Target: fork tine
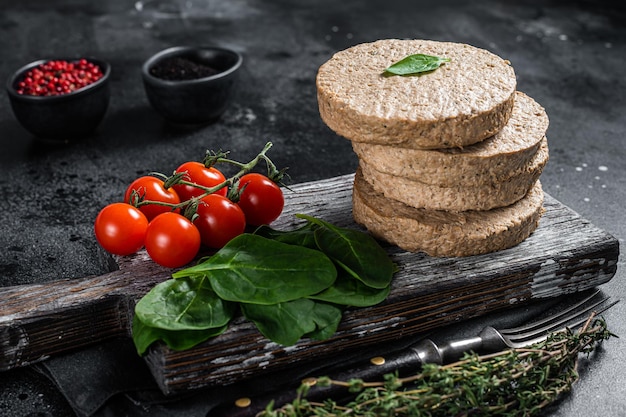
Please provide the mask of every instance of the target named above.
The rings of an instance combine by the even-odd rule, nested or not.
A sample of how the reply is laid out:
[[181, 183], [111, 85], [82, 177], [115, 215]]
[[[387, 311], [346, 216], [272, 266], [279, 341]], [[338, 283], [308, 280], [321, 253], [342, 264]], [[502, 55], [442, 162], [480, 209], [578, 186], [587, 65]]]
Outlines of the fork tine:
[[[518, 330], [510, 333], [505, 332], [504, 334], [510, 337], [522, 338], [527, 337], [531, 337], [535, 334], [540, 333], [544, 333], [558, 328], [564, 326], [569, 322], [582, 315], [588, 316], [591, 312], [594, 309], [605, 302], [609, 298], [605, 298], [588, 305], [581, 309], [574, 311], [570, 314], [563, 314], [561, 313], [543, 320], [543, 323], [535, 323], [523, 331]], [[579, 305], [580, 308], [583, 305]]]
[[601, 304], [609, 299], [608, 297], [602, 300], [598, 303], [594, 304], [591, 308], [584, 310], [586, 311], [581, 311], [581, 315], [584, 313], [588, 313], [573, 322], [569, 323], [568, 322], [566, 326], [562, 326], [564, 331], [565, 327], [569, 328], [575, 328], [581, 326], [588, 320], [592, 310], [596, 316], [601, 314], [605, 311], [612, 307], [620, 301], [618, 300], [614, 301], [606, 305], [599, 309], [592, 309], [594, 307]]
[[[579, 316], [585, 313], [589, 313], [568, 324], [558, 329], [548, 329], [542, 334], [537, 332], [508, 336], [504, 336], [509, 342], [514, 344], [528, 346], [542, 341], [546, 338], [548, 331], [553, 332], [559, 332], [563, 331], [567, 328], [576, 328], [581, 326], [588, 320], [592, 310], [598, 315], [602, 314], [605, 311], [612, 307], [620, 301], [618, 300], [614, 301], [611, 303], [606, 305], [600, 309], [593, 310], [594, 307], [608, 300], [608, 298], [604, 298], [600, 302], [589, 308], [580, 312]], [[528, 338], [533, 336], [535, 338]], [[575, 315], [570, 317], [576, 317]]]
[[598, 289], [596, 292], [579, 302], [561, 311], [557, 314], [548, 317], [544, 319], [538, 320], [528, 324], [513, 328], [499, 330], [504, 335], [511, 336], [525, 334], [533, 334], [547, 331], [551, 328], [562, 325], [591, 310], [604, 302], [607, 298], [602, 299], [584, 308], [580, 308], [586, 305], [597, 296], [600, 292]]
[[[549, 322], [545, 326], [534, 328], [532, 330], [525, 332], [513, 334], [504, 334], [509, 340], [515, 343], [526, 342], [530, 339], [545, 337], [547, 333], [564, 330], [567, 326], [569, 328], [581, 325], [586, 320], [593, 309], [607, 300], [603, 299], [589, 306], [583, 310], [574, 313], [568, 316], [564, 316], [558, 320]], [[579, 318], [578, 322], [573, 322], [571, 321], [578, 317]]]

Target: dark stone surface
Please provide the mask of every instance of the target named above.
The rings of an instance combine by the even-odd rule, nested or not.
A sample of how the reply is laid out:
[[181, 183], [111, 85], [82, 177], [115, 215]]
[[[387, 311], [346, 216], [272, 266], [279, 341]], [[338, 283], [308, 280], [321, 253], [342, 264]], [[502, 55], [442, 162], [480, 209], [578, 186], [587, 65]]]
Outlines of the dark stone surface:
[[[275, 143], [270, 155], [279, 166], [287, 166], [294, 183], [354, 172], [357, 163], [348, 141], [338, 137], [321, 122], [317, 109], [314, 78], [318, 67], [336, 51], [355, 44], [385, 38], [421, 38], [469, 43], [492, 51], [511, 61], [518, 77], [518, 88], [545, 106], [551, 121], [548, 133], [551, 158], [541, 180], [547, 192], [623, 242], [626, 232], [623, 210], [626, 197], [626, 83], [624, 76], [626, 49], [626, 10], [611, 0], [563, 2], [555, 1], [510, 2], [502, 0], [476, 2], [387, 0], [307, 1], [264, 0], [192, 1], [195, 10], [185, 18], [151, 18], [126, 1], [51, 0], [47, 2], [21, 2], [0, 0], [0, 79], [7, 80], [14, 70], [35, 59], [58, 56], [96, 56], [112, 64], [110, 108], [97, 132], [81, 142], [52, 147], [34, 139], [14, 118], [5, 92], [0, 99], [0, 287], [98, 274], [108, 271], [109, 262], [92, 235], [93, 218], [103, 205], [120, 199], [127, 184], [139, 175], [154, 171], [169, 173], [184, 160], [202, 158], [206, 149], [226, 149], [242, 161], [254, 156], [268, 139]], [[149, 106], [141, 84], [140, 64], [154, 53], [169, 46], [204, 44], [231, 47], [244, 55], [244, 64], [232, 103], [217, 123], [185, 129], [166, 124]], [[552, 416], [626, 415], [625, 376], [626, 305], [622, 302], [606, 314], [611, 329], [623, 338], [611, 340], [591, 362], [582, 362], [581, 379], [571, 394], [547, 413]], [[47, 379], [27, 368], [0, 373], [0, 416], [72, 416], [70, 407]], [[617, 298], [624, 297], [623, 259], [613, 280], [602, 289]]]

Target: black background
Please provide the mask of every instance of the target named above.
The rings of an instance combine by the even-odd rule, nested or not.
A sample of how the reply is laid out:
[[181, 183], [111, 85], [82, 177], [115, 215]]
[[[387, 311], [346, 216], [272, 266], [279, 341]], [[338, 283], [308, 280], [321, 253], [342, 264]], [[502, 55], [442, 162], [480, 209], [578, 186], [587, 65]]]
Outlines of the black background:
[[[626, 62], [626, 11], [614, 1], [543, 2], [465, 1], [330, 0], [312, 1], [263, 0], [191, 1], [195, 12], [184, 18], [153, 19], [137, 11], [132, 1], [115, 0], [98, 2], [81, 0], [0, 1], [0, 79], [7, 80], [17, 68], [40, 58], [96, 56], [112, 64], [110, 108], [97, 133], [77, 143], [53, 147], [35, 140], [14, 118], [5, 92], [0, 99], [0, 287], [99, 274], [108, 271], [107, 255], [98, 247], [92, 232], [93, 219], [102, 206], [121, 199], [124, 188], [136, 177], [151, 171], [170, 172], [187, 159], [199, 160], [207, 149], [227, 149], [240, 161], [254, 156], [268, 139], [275, 144], [270, 154], [279, 167], [287, 166], [294, 183], [354, 172], [357, 162], [348, 141], [332, 133], [319, 119], [314, 82], [317, 68], [335, 52], [355, 44], [386, 38], [419, 38], [469, 43], [487, 49], [511, 61], [518, 78], [518, 88], [544, 106], [551, 120], [548, 135], [551, 159], [542, 176], [544, 190], [623, 242], [626, 232], [623, 212], [626, 193], [626, 82], [623, 75]], [[212, 125], [182, 129], [168, 125], [149, 107], [141, 81], [140, 66], [150, 55], [173, 45], [205, 45], [227, 46], [244, 54], [244, 65], [233, 101], [221, 119]], [[552, 416], [626, 415], [624, 339], [612, 339], [584, 375], [571, 396], [549, 412]], [[71, 415], [71, 409], [48, 380], [28, 368], [0, 373], [0, 416]], [[606, 315], [613, 332], [626, 336], [626, 306], [621, 303]], [[624, 295], [622, 260], [615, 278], [602, 289], [618, 298]]]

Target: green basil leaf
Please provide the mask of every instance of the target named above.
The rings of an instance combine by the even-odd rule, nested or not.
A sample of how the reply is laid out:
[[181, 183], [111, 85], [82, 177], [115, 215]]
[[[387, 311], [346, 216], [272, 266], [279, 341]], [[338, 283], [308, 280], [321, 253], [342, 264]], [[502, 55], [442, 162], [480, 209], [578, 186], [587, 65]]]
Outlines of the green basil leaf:
[[168, 330], [203, 330], [225, 326], [234, 315], [237, 306], [220, 298], [212, 289], [206, 277], [198, 276], [175, 280], [171, 279], [158, 284], [136, 303], [135, 313], [143, 323], [148, 326]]
[[292, 346], [305, 335], [310, 334], [322, 336], [332, 335], [336, 329], [342, 317], [342, 312], [339, 308], [326, 304], [317, 303], [311, 300], [302, 298], [272, 305], [246, 304], [241, 305], [242, 312], [247, 319], [253, 322], [264, 336], [277, 343], [286, 346]]
[[317, 246], [315, 242], [314, 231], [314, 225], [310, 223], [306, 223], [305, 225], [297, 229], [289, 231], [282, 231], [271, 228], [270, 226], [264, 225], [257, 228], [254, 233], [255, 234], [274, 240], [289, 244], [306, 247], [312, 249], [317, 249]]
[[333, 285], [320, 293], [307, 297], [311, 299], [342, 305], [357, 307], [365, 307], [375, 305], [385, 300], [390, 291], [390, 286], [380, 289], [370, 287], [346, 273], [342, 274], [340, 273], [337, 279]]
[[443, 64], [450, 61], [450, 59], [422, 54], [416, 54], [408, 56], [386, 68], [384, 72], [396, 75], [413, 75], [433, 71]]
[[209, 339], [222, 333], [228, 328], [227, 324], [221, 327], [204, 330], [180, 330], [174, 331], [155, 328], [145, 325], [136, 315], [133, 317], [132, 330], [132, 337], [137, 351], [140, 356], [144, 355], [150, 345], [160, 340], [166, 343], [171, 349], [179, 351], [189, 349]]
[[298, 213], [296, 216], [307, 220], [319, 226], [315, 231], [315, 238], [319, 249], [355, 278], [361, 281], [367, 286], [378, 289], [383, 289], [389, 285], [396, 268], [386, 252], [371, 235], [355, 229], [341, 228], [316, 218]]
[[214, 291], [224, 300], [258, 304], [273, 304], [293, 300], [317, 293], [330, 286], [336, 279], [337, 271], [332, 261], [322, 252], [302, 247], [287, 244], [251, 234], [242, 234], [231, 241], [207, 260], [194, 266], [175, 273], [173, 277], [178, 278], [188, 276], [207, 276]]

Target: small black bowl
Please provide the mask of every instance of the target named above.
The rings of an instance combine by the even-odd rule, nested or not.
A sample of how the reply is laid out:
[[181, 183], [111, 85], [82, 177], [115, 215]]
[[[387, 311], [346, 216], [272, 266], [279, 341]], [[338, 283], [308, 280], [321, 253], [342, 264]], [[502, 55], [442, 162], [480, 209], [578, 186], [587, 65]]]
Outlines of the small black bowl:
[[[13, 112], [17, 119], [24, 128], [36, 136], [47, 140], [64, 142], [79, 139], [87, 136], [95, 130], [102, 120], [108, 108], [110, 97], [109, 81], [111, 68], [107, 62], [92, 58], [85, 58], [90, 62], [96, 65], [101, 69], [103, 76], [95, 82], [69, 93], [51, 96], [38, 96], [17, 93], [18, 85], [28, 71], [42, 64], [56, 59], [46, 59], [33, 62], [17, 70], [9, 79], [6, 86]], [[60, 58], [58, 59], [72, 62], [78, 59], [72, 59]]]
[[[163, 50], [149, 58], [142, 66], [142, 75], [145, 91], [151, 105], [164, 119], [177, 124], [203, 124], [212, 122], [220, 116], [226, 109], [237, 77], [237, 73], [243, 62], [242, 56], [233, 50], [217, 47], [200, 47], [178, 46]], [[176, 63], [171, 62], [177, 59], [196, 67], [187, 69], [187, 77], [181, 76], [179, 71], [182, 66], [176, 67]], [[213, 71], [209, 73], [196, 71], [199, 69]], [[167, 73], [174, 68], [175, 72]]]

